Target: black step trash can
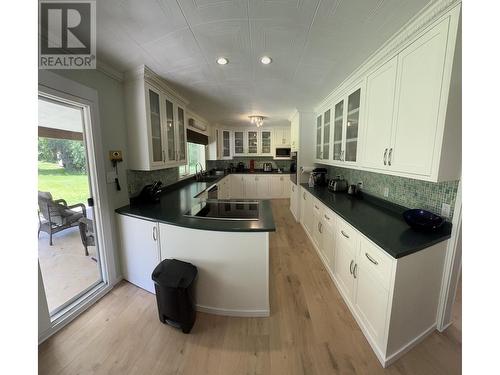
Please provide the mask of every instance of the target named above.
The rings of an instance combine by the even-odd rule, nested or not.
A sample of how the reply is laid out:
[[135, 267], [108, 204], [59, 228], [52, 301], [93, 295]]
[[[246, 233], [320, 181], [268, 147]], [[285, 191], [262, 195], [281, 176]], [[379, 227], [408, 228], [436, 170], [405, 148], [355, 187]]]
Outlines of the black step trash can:
[[196, 318], [194, 285], [198, 270], [193, 264], [173, 259], [166, 259], [157, 265], [152, 274], [152, 280], [154, 281], [159, 317], [160, 321], [181, 329], [183, 333], [189, 333], [193, 326]]

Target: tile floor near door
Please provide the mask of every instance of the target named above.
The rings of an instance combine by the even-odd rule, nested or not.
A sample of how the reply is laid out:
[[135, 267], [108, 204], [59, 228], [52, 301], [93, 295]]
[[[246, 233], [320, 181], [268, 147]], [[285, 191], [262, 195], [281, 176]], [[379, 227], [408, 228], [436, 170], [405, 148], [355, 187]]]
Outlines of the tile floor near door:
[[295, 222], [288, 208], [289, 200], [277, 200], [272, 202], [277, 231], [270, 236], [270, 290], [271, 316], [267, 318], [233, 318], [199, 313], [191, 334], [185, 335], [173, 328], [161, 324], [158, 319], [155, 296], [124, 281], [80, 317], [39, 347], [39, 374], [229, 374], [421, 374], [461, 374], [461, 343], [452, 334], [435, 332], [389, 368], [383, 369], [327, 273], [301, 226]]

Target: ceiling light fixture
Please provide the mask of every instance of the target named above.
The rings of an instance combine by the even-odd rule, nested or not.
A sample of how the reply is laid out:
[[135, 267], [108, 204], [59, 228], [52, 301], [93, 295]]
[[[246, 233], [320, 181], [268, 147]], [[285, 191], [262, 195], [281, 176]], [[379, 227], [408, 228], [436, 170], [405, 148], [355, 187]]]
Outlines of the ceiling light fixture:
[[223, 57], [218, 57], [216, 61], [217, 63], [217, 64], [221, 65], [225, 65], [229, 62], [227, 58]]
[[263, 124], [264, 116], [252, 115], [253, 116], [249, 116], [251, 123], [256, 125], [257, 127], [261, 127]]
[[271, 63], [272, 61], [272, 59], [270, 57], [266, 56], [262, 56], [260, 60], [262, 64], [267, 65]]

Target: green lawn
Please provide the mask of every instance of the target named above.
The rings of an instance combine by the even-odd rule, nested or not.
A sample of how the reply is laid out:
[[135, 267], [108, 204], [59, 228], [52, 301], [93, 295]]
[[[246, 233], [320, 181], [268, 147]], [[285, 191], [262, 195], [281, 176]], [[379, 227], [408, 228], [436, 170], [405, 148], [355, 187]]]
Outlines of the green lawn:
[[38, 190], [43, 191], [47, 191], [51, 193], [54, 199], [65, 199], [68, 204], [82, 203], [86, 204], [89, 193], [88, 176], [85, 174], [77, 174], [69, 172], [55, 163], [42, 162], [38, 161]]

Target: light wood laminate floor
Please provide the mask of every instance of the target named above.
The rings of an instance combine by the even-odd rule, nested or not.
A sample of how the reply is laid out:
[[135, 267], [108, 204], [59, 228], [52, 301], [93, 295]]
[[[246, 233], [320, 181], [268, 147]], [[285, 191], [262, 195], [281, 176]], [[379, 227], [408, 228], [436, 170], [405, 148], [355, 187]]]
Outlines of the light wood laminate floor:
[[185, 335], [173, 328], [161, 324], [158, 319], [154, 295], [125, 282], [120, 283], [116, 288], [81, 316], [39, 347], [39, 374], [50, 374], [273, 374], [461, 374], [461, 343], [452, 325], [445, 333], [435, 332], [389, 368], [383, 369], [327, 273], [301, 226], [295, 222], [288, 208], [289, 200], [277, 200], [272, 202], [277, 229], [270, 237], [270, 282], [271, 318], [235, 318], [199, 313], [191, 334]]

